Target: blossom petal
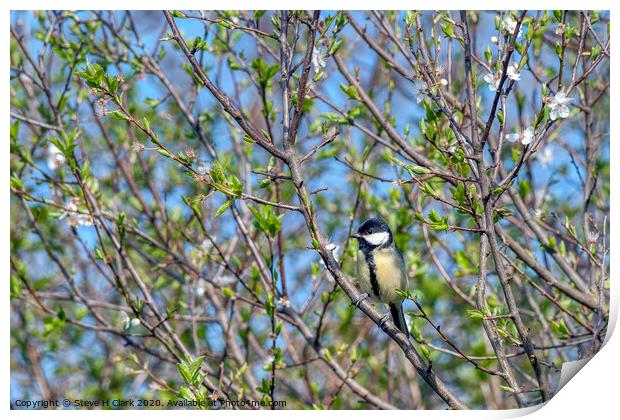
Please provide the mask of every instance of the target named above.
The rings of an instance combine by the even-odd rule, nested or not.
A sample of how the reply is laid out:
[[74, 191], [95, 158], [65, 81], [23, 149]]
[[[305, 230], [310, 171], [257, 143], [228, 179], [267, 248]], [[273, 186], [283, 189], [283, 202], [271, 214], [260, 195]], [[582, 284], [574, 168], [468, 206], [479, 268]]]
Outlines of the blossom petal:
[[123, 323], [124, 328], [125, 330], [129, 328], [130, 320], [129, 316], [128, 315], [125, 311], [121, 311], [120, 316], [121, 316], [121, 320]]
[[518, 70], [518, 65], [514, 63], [513, 63], [507, 67], [507, 77], [514, 81], [519, 81], [520, 79], [520, 73]]
[[499, 85], [499, 79], [495, 74], [489, 73], [483, 77], [483, 79], [488, 85], [488, 89], [491, 91], [496, 91]]
[[511, 133], [513, 134], [509, 134], [505, 135], [505, 139], [510, 142], [514, 143], [514, 142], [518, 141], [521, 136], [521, 134], [519, 133]]
[[523, 135], [526, 137], [531, 137], [533, 138], [535, 134], [534, 129], [532, 127], [528, 127], [525, 131], [524, 129]]
[[558, 116], [558, 112], [555, 107], [550, 107], [551, 109], [550, 115], [550, 119], [554, 121], [557, 120]]
[[325, 58], [327, 51], [324, 46], [318, 46], [313, 49], [312, 56], [312, 63], [315, 73], [319, 72], [321, 68], [326, 67], [326, 58]]
[[56, 159], [53, 157], [48, 157], [47, 161], [47, 165], [51, 170], [55, 170], [57, 169], [59, 165], [57, 159]]
[[569, 106], [563, 105], [558, 108], [559, 116], [562, 118], [567, 118], [569, 115], [570, 111], [568, 107]]

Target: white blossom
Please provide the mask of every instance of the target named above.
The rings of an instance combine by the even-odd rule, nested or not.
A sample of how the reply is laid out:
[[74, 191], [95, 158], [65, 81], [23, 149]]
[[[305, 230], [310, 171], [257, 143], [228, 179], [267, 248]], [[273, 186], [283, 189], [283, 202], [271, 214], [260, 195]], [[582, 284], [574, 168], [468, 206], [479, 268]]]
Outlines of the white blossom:
[[49, 143], [47, 151], [47, 165], [51, 170], [55, 170], [66, 161], [66, 159], [59, 149], [52, 143]]
[[442, 86], [446, 86], [448, 85], [448, 81], [444, 78], [443, 77], [440, 81], [440, 83]]
[[145, 147], [142, 143], [136, 141], [134, 142], [133, 142], [131, 147], [134, 152], [140, 152], [144, 151]]
[[61, 220], [68, 216], [71, 212], [76, 212], [78, 208], [76, 202], [78, 201], [74, 198], [71, 198], [65, 205], [65, 212], [64, 212], [59, 216], [59, 220]]
[[325, 46], [318, 46], [313, 49], [312, 56], [312, 64], [314, 68], [314, 72], [317, 73], [323, 68], [326, 67], [326, 60], [327, 50]]
[[537, 207], [534, 211], [534, 216], [539, 219], [542, 219], [544, 215], [544, 211], [542, 209], [538, 208]]
[[506, 140], [513, 143], [519, 141], [524, 145], [528, 145], [533, 141], [535, 137], [535, 133], [532, 127], [529, 127], [523, 131], [519, 133], [514, 133], [505, 135]]
[[129, 328], [130, 324], [130, 318], [126, 312], [124, 311], [120, 312], [121, 320], [123, 323], [123, 329], [127, 330]]
[[99, 100], [95, 105], [95, 114], [98, 119], [100, 119], [104, 117], [107, 113], [108, 112], [106, 108], [105, 107], [105, 102], [101, 100]]
[[519, 81], [521, 76], [520, 75], [519, 68], [518, 64], [514, 63], [511, 63], [507, 68], [507, 77], [512, 80], [515, 81]]
[[79, 200], [75, 197], [69, 200], [65, 205], [65, 211], [60, 215], [58, 219], [62, 220], [66, 218], [69, 224], [74, 227], [83, 226], [93, 226], [93, 221], [92, 217], [88, 214], [82, 214], [78, 212], [78, 206]]
[[551, 98], [549, 102], [550, 114], [550, 118], [555, 121], [558, 117], [563, 119], [569, 116], [570, 110], [568, 105], [572, 99], [567, 97], [565, 92], [562, 90], [555, 94], [553, 98]]
[[[505, 32], [511, 35], [514, 34], [517, 25], [517, 21], [516, 21], [509, 15], [504, 18], [502, 22], [501, 27]], [[517, 33], [517, 38], [521, 37], [521, 34], [522, 30], [520, 27], [518, 34]]]
[[551, 147], [547, 145], [536, 157], [543, 166], [548, 166], [553, 160], [553, 152]]
[[280, 297], [278, 301], [279, 305], [285, 308], [286, 308], [290, 307], [290, 303], [289, 299], [285, 297]]
[[91, 226], [93, 225], [93, 221], [91, 216], [86, 214], [77, 214], [74, 218], [75, 226]]
[[421, 80], [417, 80], [415, 81], [414, 82], [414, 88], [416, 95], [416, 100], [417, 104], [419, 104], [424, 100], [427, 88], [425, 83]]
[[495, 92], [499, 87], [500, 78], [499, 74], [491, 73], [487, 73], [483, 78], [483, 79], [488, 85], [489, 92], [490, 91]]
[[512, 133], [510, 134], [506, 134], [505, 137], [506, 140], [512, 143], [516, 142], [520, 139], [521, 135], [521, 133]]
[[528, 127], [522, 134], [521, 142], [523, 145], [527, 145], [531, 143], [535, 138], [535, 133], [533, 128], [532, 127]]
[[499, 42], [499, 40], [497, 36], [492, 36], [491, 39], [490, 39], [493, 44], [497, 45]]
[[594, 245], [598, 240], [600, 235], [598, 232], [592, 231], [590, 231], [586, 234], [588, 242], [592, 245]]
[[194, 292], [196, 297], [203, 297], [206, 291], [206, 280], [203, 278], [199, 278], [195, 287]]
[[140, 325], [141, 323], [141, 322], [138, 318], [134, 318], [132, 319], [131, 319], [130, 323], [132, 327], [136, 327]]

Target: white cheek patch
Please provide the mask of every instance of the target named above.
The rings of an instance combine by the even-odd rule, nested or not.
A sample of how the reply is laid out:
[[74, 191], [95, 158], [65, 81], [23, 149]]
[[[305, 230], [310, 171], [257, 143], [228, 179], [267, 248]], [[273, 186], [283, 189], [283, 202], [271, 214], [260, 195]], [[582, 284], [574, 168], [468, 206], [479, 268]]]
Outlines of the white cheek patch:
[[376, 232], [378, 233], [373, 233], [369, 235], [366, 235], [362, 238], [369, 243], [375, 246], [383, 245], [384, 244], [388, 241], [389, 237], [389, 233], [387, 232]]

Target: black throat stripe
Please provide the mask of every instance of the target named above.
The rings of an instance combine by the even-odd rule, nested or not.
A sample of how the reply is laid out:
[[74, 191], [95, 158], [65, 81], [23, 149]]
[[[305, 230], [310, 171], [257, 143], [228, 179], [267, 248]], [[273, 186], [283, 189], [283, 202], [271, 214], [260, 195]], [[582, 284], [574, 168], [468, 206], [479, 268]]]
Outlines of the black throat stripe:
[[376, 267], [373, 256], [372, 252], [366, 253], [366, 258], [368, 265], [370, 277], [370, 281], [373, 293], [377, 299], [380, 297], [380, 287], [376, 275]]

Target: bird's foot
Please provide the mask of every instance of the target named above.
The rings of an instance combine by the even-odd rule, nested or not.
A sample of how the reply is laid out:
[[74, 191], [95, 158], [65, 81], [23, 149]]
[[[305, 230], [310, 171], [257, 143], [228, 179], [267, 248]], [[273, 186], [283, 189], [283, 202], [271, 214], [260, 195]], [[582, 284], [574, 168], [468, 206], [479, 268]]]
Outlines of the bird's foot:
[[353, 303], [353, 305], [359, 308], [359, 306], [363, 300], [367, 299], [370, 296], [366, 293], [362, 293]]
[[380, 319], [378, 326], [379, 324], [379, 327], [383, 327], [383, 326], [387, 321], [390, 317], [390, 315], [391, 314], [387, 313]]

